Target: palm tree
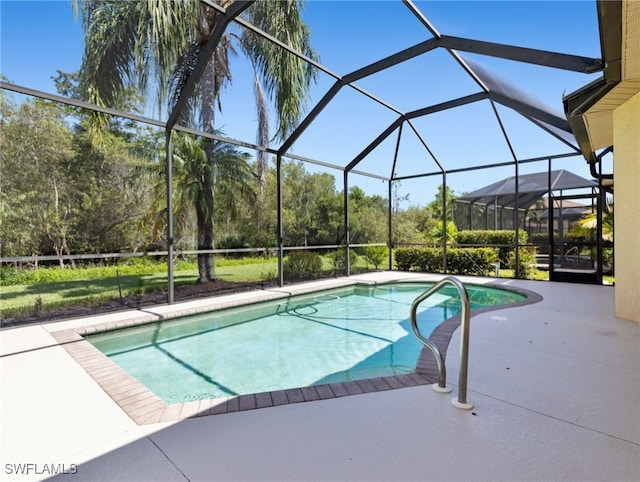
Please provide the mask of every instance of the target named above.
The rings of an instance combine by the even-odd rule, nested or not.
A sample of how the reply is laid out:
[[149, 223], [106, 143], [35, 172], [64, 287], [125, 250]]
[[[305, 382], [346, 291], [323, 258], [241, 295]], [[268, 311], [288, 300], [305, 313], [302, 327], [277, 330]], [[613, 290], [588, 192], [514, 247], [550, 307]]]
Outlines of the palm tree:
[[[208, 179], [215, 179], [215, 189], [222, 194], [223, 208], [229, 220], [234, 220], [238, 213], [237, 205], [240, 198], [255, 199], [255, 194], [248, 186], [253, 173], [249, 164], [249, 154], [241, 152], [229, 144], [204, 138], [198, 138], [180, 133], [175, 135], [173, 146], [173, 176], [174, 184], [173, 215], [175, 223], [174, 234], [177, 238], [184, 237], [188, 231], [195, 213], [198, 236], [206, 232], [203, 228], [204, 223], [213, 216], [205, 197], [207, 190], [205, 184]], [[166, 194], [164, 180], [164, 164], [157, 164], [151, 170], [151, 176], [154, 181], [154, 201], [144, 222], [152, 227], [154, 235], [158, 240], [166, 225]], [[214, 167], [215, 172], [210, 172], [212, 167], [206, 156], [210, 150], [216, 160]], [[201, 269], [199, 264], [199, 282], [207, 282], [207, 271]], [[206, 240], [198, 238], [197, 242], [199, 247], [205, 244]], [[211, 270], [215, 271], [212, 265]]]
[[540, 232], [540, 228], [542, 221], [543, 210], [545, 209], [545, 205], [543, 199], [538, 199], [533, 205], [529, 207], [526, 215], [526, 219], [528, 222], [528, 230], [530, 235], [533, 234], [531, 228], [532, 221], [536, 224], [538, 233]]
[[[590, 212], [582, 217], [571, 230], [571, 233], [578, 236], [583, 236], [588, 238], [595, 239], [597, 231], [597, 212]], [[613, 242], [613, 205], [608, 205], [606, 210], [602, 214], [602, 240]]]
[[[159, 108], [168, 100], [175, 102], [191, 73], [200, 50], [208, 41], [221, 16], [215, 8], [194, 1], [140, 0], [93, 0], [79, 4], [79, 0], [72, 0], [76, 11], [81, 11], [85, 38], [85, 50], [81, 72], [81, 88], [88, 101], [100, 105], [120, 107], [127, 89], [134, 85], [145, 95], [148, 91], [150, 76], [155, 79], [154, 87]], [[246, 54], [255, 69], [254, 89], [259, 120], [258, 144], [266, 147], [269, 141], [266, 98], [274, 99], [279, 123], [276, 136], [283, 140], [299, 122], [310, 84], [315, 79], [315, 70], [311, 65], [245, 28], [239, 36], [228, 32], [222, 37], [200, 80], [197, 92], [182, 119], [197, 117], [202, 132], [213, 133], [215, 128], [215, 107], [220, 108], [220, 94], [223, 86], [232, 80], [229, 64], [229, 55], [235, 52], [234, 43]], [[310, 33], [299, 15], [303, 5], [302, 0], [256, 1], [244, 14], [249, 22], [312, 59], [318, 58], [310, 45]], [[202, 203], [195, 206], [202, 223], [198, 223], [198, 249], [213, 250], [214, 228], [213, 224], [215, 156], [212, 142], [204, 145], [209, 169], [203, 173], [205, 179], [199, 185], [202, 190]], [[200, 254], [198, 258], [202, 281], [215, 279], [213, 254]], [[267, 170], [265, 154], [258, 156], [258, 173], [263, 190]], [[227, 8], [234, 0], [215, 0], [222, 8]]]

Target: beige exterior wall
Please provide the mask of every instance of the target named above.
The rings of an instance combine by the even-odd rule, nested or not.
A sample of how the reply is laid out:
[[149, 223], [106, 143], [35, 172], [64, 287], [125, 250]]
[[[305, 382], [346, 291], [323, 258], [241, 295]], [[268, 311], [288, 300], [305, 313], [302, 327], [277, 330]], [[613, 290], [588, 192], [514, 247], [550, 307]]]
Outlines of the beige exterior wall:
[[614, 203], [615, 231], [614, 238], [615, 260], [615, 292], [616, 316], [625, 319], [640, 323], [640, 93], [638, 93], [615, 110], [613, 115], [614, 151]]

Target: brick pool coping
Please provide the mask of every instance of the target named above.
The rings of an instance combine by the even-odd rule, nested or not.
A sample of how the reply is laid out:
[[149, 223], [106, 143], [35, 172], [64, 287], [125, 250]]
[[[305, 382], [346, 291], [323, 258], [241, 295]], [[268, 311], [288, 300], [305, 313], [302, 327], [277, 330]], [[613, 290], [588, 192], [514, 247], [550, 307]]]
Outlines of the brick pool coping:
[[[139, 425], [178, 421], [190, 418], [228, 413], [302, 402], [327, 399], [436, 383], [439, 379], [435, 357], [427, 347], [422, 348], [414, 373], [327, 384], [305, 387], [171, 404], [165, 402], [116, 364], [84, 338], [86, 335], [157, 322], [157, 318], [152, 320], [139, 318], [50, 332], [54, 338], [132, 420]], [[429, 337], [445, 359], [449, 343], [454, 332], [460, 325], [462, 318], [458, 315], [446, 320], [437, 327]], [[536, 303], [542, 300], [542, 296], [532, 291], [490, 283], [483, 286], [506, 289], [528, 296], [525, 300], [504, 305], [473, 310], [470, 317], [481, 313]]]

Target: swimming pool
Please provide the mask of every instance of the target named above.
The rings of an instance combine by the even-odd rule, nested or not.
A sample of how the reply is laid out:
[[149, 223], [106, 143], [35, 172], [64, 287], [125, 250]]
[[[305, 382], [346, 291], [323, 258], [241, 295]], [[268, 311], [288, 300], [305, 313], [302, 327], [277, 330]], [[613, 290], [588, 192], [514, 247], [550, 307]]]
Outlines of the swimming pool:
[[[375, 378], [414, 372], [423, 346], [412, 333], [409, 317], [411, 302], [434, 283], [396, 283], [369, 286], [360, 285], [241, 307], [86, 336], [89, 342], [167, 403], [176, 403]], [[445, 287], [421, 306], [417, 316], [421, 331], [426, 336], [445, 320], [459, 313], [460, 309], [457, 294], [453, 288]], [[516, 303], [527, 298], [522, 294], [492, 287], [467, 285], [472, 309]]]

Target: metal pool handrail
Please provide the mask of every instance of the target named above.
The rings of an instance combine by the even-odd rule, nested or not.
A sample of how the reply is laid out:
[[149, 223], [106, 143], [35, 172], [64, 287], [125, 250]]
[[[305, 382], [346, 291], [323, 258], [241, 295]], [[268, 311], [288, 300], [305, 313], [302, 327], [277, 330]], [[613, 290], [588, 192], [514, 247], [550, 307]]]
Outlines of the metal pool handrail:
[[466, 400], [467, 390], [468, 354], [470, 319], [470, 305], [468, 293], [463, 283], [458, 279], [452, 276], [447, 276], [437, 283], [431, 288], [416, 298], [412, 303], [410, 316], [412, 328], [416, 337], [435, 355], [438, 371], [438, 383], [433, 385], [433, 389], [439, 392], [448, 393], [452, 390], [446, 386], [446, 368], [444, 359], [436, 346], [422, 335], [417, 324], [416, 312], [419, 304], [441, 289], [445, 284], [452, 284], [458, 291], [461, 301], [462, 308], [461, 317], [460, 369], [459, 374], [458, 395], [457, 399], [453, 398], [452, 403], [458, 408], [469, 410], [473, 408], [472, 404]]

